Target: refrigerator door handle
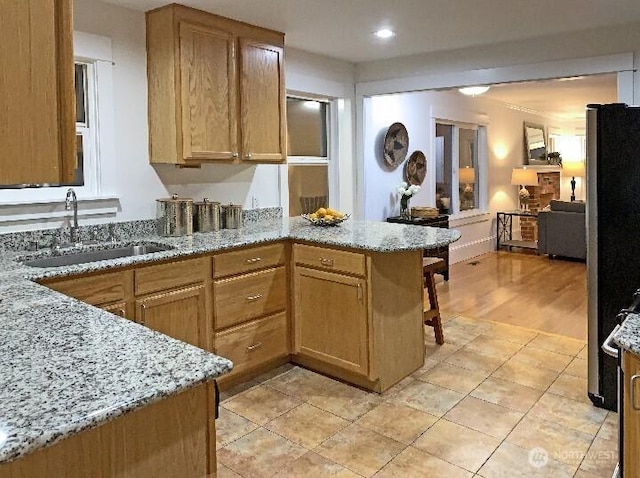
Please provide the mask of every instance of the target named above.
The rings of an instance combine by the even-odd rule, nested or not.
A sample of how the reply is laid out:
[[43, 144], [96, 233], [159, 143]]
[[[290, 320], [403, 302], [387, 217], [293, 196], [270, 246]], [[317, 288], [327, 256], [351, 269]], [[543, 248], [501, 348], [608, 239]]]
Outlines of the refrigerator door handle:
[[619, 350], [613, 342], [613, 336], [617, 333], [620, 328], [620, 325], [616, 325], [616, 326], [603, 343], [601, 347], [604, 352], [608, 355], [617, 359], [619, 356]]

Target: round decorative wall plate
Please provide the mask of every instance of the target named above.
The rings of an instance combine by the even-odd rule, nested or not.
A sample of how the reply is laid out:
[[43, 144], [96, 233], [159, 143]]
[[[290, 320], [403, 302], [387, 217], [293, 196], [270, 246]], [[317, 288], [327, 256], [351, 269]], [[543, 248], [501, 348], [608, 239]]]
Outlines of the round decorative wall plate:
[[411, 185], [421, 185], [426, 177], [426, 157], [422, 151], [416, 150], [411, 155], [405, 166], [405, 180]]
[[395, 167], [402, 163], [406, 157], [409, 145], [409, 140], [408, 133], [405, 127], [402, 123], [396, 122], [390, 126], [386, 134], [384, 142], [384, 158], [387, 164], [393, 167]]

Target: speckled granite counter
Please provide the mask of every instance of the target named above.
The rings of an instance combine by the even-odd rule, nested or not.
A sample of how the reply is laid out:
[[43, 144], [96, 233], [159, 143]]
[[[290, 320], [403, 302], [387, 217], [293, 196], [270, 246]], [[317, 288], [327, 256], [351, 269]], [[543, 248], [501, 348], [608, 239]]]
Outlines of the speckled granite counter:
[[77, 265], [48, 268], [31, 268], [17, 262], [43, 253], [5, 252], [0, 263], [0, 343], [3, 349], [0, 366], [0, 463], [11, 460], [133, 410], [206, 381], [230, 370], [231, 364], [228, 360], [186, 344], [58, 293], [32, 282], [39, 279], [83, 273], [216, 251], [285, 239], [290, 239], [377, 252], [391, 252], [435, 248], [454, 242], [461, 234], [454, 230], [376, 222], [348, 221], [337, 227], [322, 228], [313, 226], [300, 218], [274, 220], [270, 224], [180, 238], [167, 238], [150, 235], [136, 239], [171, 246], [172, 250], [145, 255]]
[[613, 338], [614, 342], [622, 348], [622, 349], [627, 350], [635, 354], [640, 355], [640, 314], [630, 313], [616, 334]]

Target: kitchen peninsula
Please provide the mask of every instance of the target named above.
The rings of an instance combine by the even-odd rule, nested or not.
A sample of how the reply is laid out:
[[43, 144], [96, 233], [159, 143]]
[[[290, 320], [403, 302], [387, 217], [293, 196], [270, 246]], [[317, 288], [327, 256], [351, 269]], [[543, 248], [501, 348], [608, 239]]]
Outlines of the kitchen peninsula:
[[[168, 466], [185, 466], [183, 476], [198, 476], [215, 471], [215, 444], [212, 387], [205, 383], [232, 370], [227, 355], [235, 364], [228, 383], [244, 379], [257, 371], [290, 360], [376, 391], [383, 391], [423, 365], [421, 250], [447, 245], [461, 236], [454, 230], [350, 220], [338, 227], [317, 228], [299, 219], [277, 219], [268, 225], [175, 238], [131, 234], [128, 242], [151, 242], [173, 248], [163, 252], [60, 267], [34, 268], [19, 263], [44, 253], [5, 252], [0, 273], [0, 337], [6, 358], [0, 364], [2, 407], [0, 411], [0, 476], [23, 476], [26, 470], [55, 476], [64, 466], [114, 475], [117, 470], [130, 469], [130, 476], [147, 476], [160, 470], [167, 477]], [[176, 328], [167, 327], [155, 304], [165, 304], [177, 297], [200, 305], [194, 338], [201, 349], [150, 330], [154, 328], [171, 335]], [[63, 290], [77, 279], [107, 287], [110, 303], [94, 303], [108, 310], [120, 310], [129, 321], [82, 302], [51, 289]], [[170, 280], [183, 280], [179, 291], [164, 292]], [[181, 435], [164, 438], [165, 432], [182, 431]], [[181, 276], [170, 275], [175, 269], [184, 271]], [[284, 286], [277, 300], [271, 296]], [[227, 287], [236, 292], [224, 296]], [[171, 318], [180, 317], [172, 308]]]

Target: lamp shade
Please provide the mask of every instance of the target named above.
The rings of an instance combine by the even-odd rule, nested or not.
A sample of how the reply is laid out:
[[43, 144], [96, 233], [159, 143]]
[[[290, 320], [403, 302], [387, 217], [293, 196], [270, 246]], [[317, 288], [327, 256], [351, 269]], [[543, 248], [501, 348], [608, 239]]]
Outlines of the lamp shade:
[[585, 167], [584, 162], [580, 161], [576, 161], [572, 162], [565, 162], [563, 165], [563, 176], [584, 177], [585, 175]]
[[466, 167], [459, 170], [459, 183], [468, 184], [470, 184], [475, 183], [475, 168], [471, 167]]
[[536, 171], [532, 169], [520, 168], [514, 168], [512, 172], [511, 183], [512, 185], [533, 186], [538, 186], [538, 176]]

